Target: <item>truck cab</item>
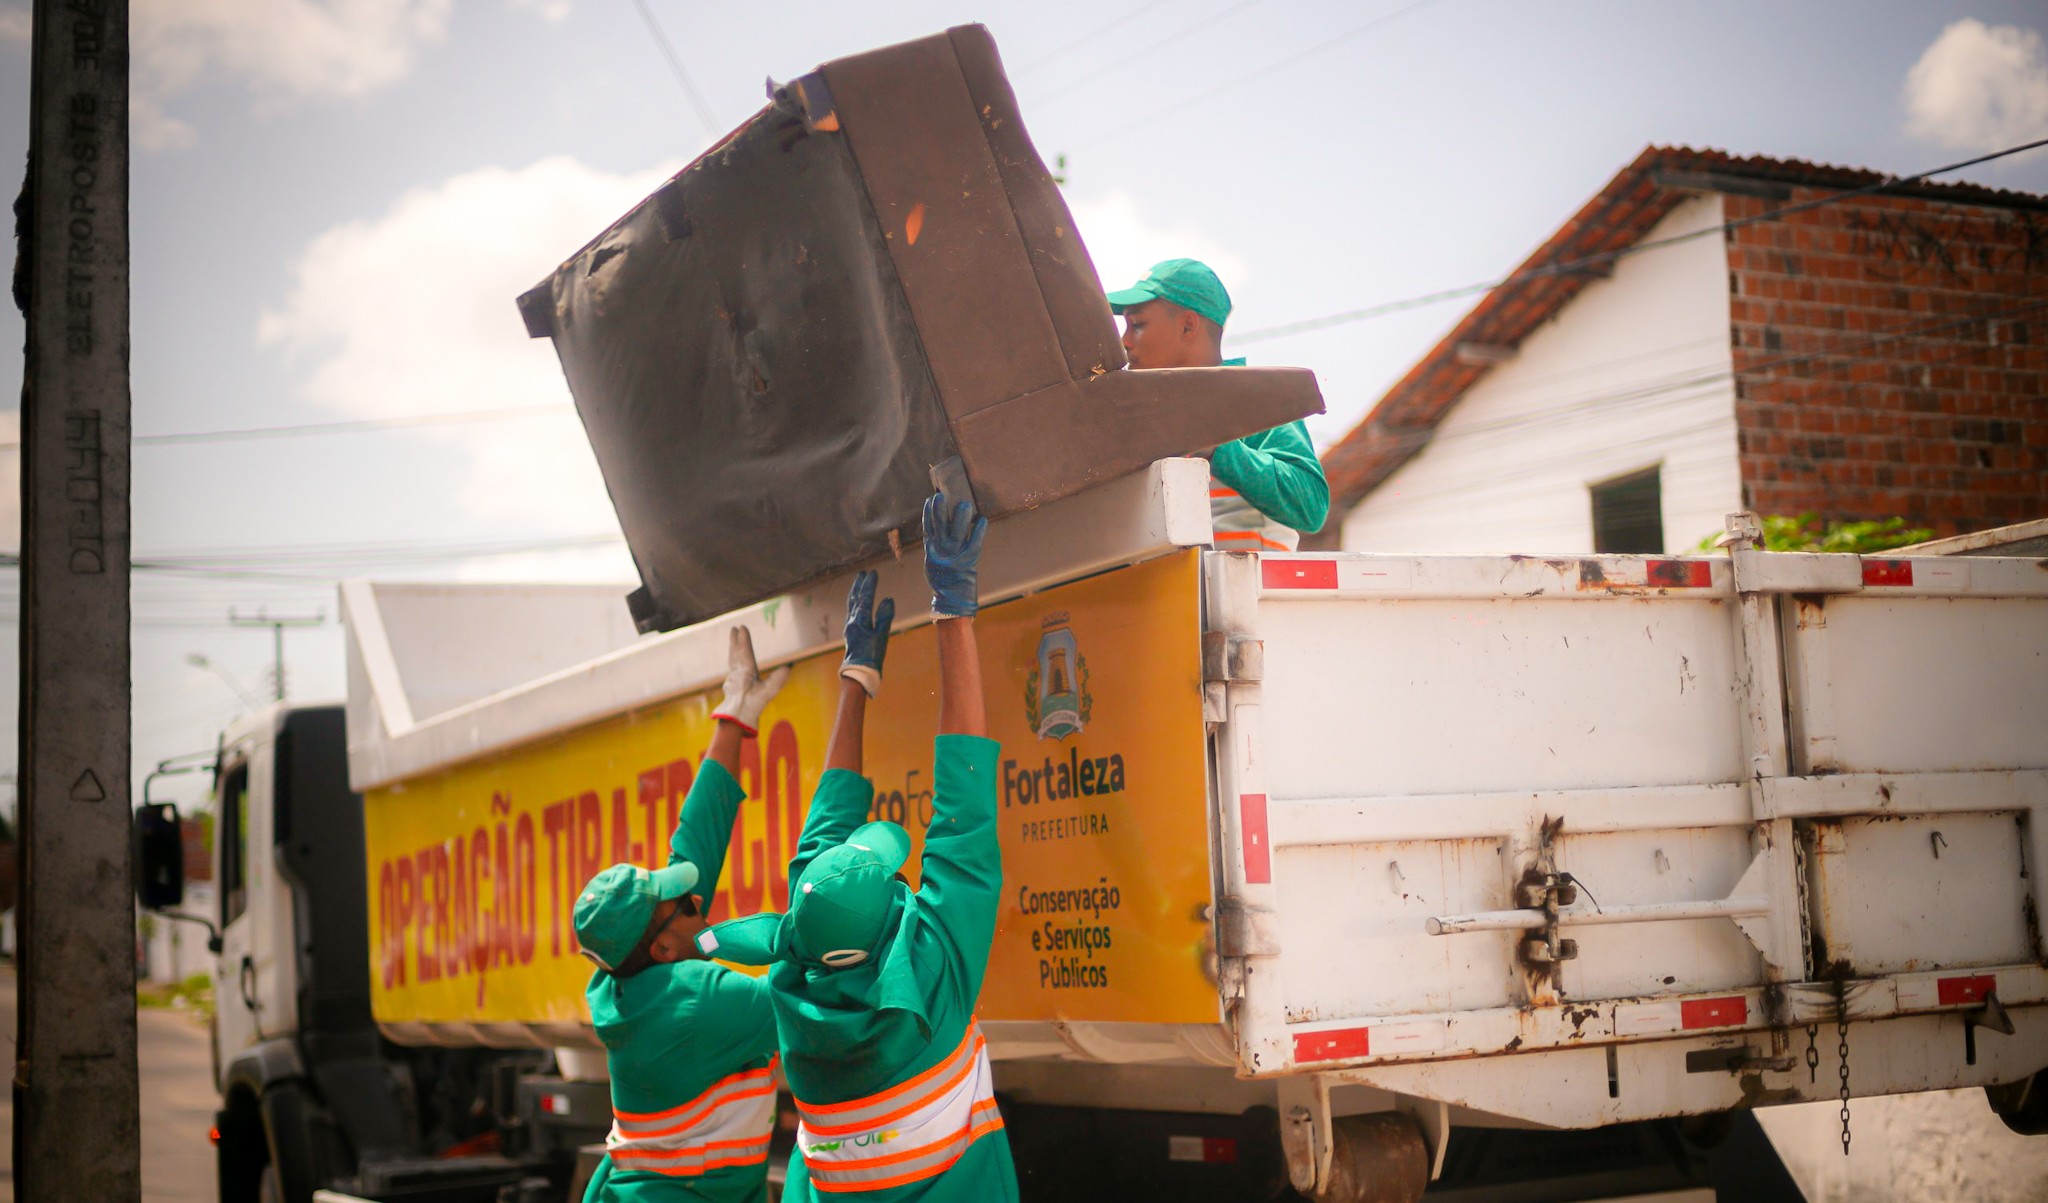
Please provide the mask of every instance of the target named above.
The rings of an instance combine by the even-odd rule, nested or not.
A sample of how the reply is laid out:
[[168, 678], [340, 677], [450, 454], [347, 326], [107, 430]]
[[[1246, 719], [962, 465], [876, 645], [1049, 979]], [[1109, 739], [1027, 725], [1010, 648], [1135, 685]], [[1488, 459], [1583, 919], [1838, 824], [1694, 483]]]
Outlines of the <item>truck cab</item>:
[[[550, 1050], [406, 1048], [385, 1040], [372, 1017], [362, 798], [348, 787], [343, 707], [278, 704], [240, 719], [223, 734], [215, 772], [214, 868], [217, 891], [213, 1066], [221, 1101], [216, 1126], [221, 1203], [307, 1203], [320, 1188], [446, 1203], [507, 1197], [557, 1200], [565, 1193], [578, 1146], [601, 1139], [610, 1117], [602, 1083], [562, 1081]], [[180, 888], [172, 857], [137, 841], [146, 904], [175, 906]], [[163, 828], [175, 809], [158, 805], [138, 813], [138, 830]]]

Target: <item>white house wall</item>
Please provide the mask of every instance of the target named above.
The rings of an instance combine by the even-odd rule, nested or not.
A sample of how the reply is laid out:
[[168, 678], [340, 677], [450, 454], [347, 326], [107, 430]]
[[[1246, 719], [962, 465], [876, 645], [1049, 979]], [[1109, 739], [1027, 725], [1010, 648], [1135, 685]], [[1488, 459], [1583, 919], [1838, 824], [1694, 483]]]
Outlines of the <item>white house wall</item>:
[[[1726, 513], [1739, 507], [1740, 484], [1732, 385], [1727, 261], [1722, 237], [1710, 235], [1619, 260], [1613, 277], [1587, 286], [1556, 318], [1524, 340], [1516, 357], [1482, 377], [1447, 414], [1432, 441], [1349, 513], [1341, 530], [1343, 550], [1385, 552], [1589, 552], [1594, 550], [1589, 485], [1660, 465], [1665, 549], [1681, 552], [1722, 527]], [[1648, 241], [1710, 228], [1724, 220], [1718, 194], [1685, 200], [1644, 237]]]

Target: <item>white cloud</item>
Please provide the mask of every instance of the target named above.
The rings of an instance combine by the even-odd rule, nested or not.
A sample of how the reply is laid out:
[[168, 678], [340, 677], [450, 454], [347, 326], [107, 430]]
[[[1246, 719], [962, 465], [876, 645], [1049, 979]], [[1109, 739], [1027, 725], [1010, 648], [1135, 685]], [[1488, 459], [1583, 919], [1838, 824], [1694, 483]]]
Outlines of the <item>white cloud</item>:
[[510, 0], [515, 7], [530, 10], [549, 23], [565, 20], [572, 10], [571, 0]]
[[131, 14], [135, 72], [132, 84], [143, 146], [161, 148], [190, 144], [192, 128], [161, 111], [168, 101], [202, 82], [228, 80], [248, 87], [261, 104], [273, 106], [299, 101], [359, 98], [392, 84], [410, 71], [422, 46], [445, 38], [453, 0], [135, 0]]
[[1090, 256], [1106, 289], [1126, 288], [1155, 263], [1165, 259], [1183, 257], [1200, 259], [1210, 265], [1234, 294], [1252, 276], [1248, 262], [1187, 221], [1163, 223], [1154, 220], [1131, 195], [1117, 191], [1099, 199], [1068, 202]]
[[1989, 26], [1971, 17], [1949, 24], [1908, 72], [1903, 91], [1909, 134], [1961, 149], [1990, 150], [2048, 136], [2048, 59], [2040, 33], [2011, 25]]
[[[376, 417], [567, 402], [568, 392], [550, 342], [528, 339], [514, 302], [559, 262], [672, 174], [678, 163], [622, 175], [605, 172], [556, 156], [517, 170], [486, 168], [404, 194], [380, 217], [335, 227], [315, 239], [297, 259], [290, 296], [260, 319], [259, 339], [291, 355], [305, 397], [349, 417]], [[616, 521], [583, 434], [572, 417], [524, 419], [420, 430], [447, 450], [458, 502], [473, 515], [518, 524], [540, 536], [616, 530]], [[602, 576], [619, 576], [615, 560]]]

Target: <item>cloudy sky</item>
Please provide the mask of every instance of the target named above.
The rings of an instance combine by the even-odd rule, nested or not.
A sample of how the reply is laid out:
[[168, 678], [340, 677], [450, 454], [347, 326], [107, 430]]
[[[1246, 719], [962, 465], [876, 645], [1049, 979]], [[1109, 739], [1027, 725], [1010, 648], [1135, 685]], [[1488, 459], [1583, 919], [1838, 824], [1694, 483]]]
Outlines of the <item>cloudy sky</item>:
[[[2048, 24], [2036, 4], [1889, 0], [1648, 4], [1609, 0], [1150, 0], [721, 4], [698, 0], [134, 0], [134, 229], [135, 557], [164, 566], [135, 576], [137, 764], [210, 745], [219, 726], [269, 687], [269, 635], [229, 626], [228, 611], [327, 615], [328, 626], [290, 636], [287, 677], [294, 697], [338, 697], [344, 677], [332, 582], [344, 576], [630, 581], [631, 570], [549, 346], [526, 340], [512, 298], [761, 102], [764, 77], [791, 78], [830, 58], [977, 20], [993, 29], [1040, 152], [1065, 156], [1068, 198], [1103, 275], [1120, 284], [1160, 257], [1192, 253], [1221, 269], [1239, 304], [1230, 328], [1246, 332], [1487, 280], [1515, 264], [1647, 143], [1689, 144], [1909, 173], [2048, 134]], [[1315, 435], [1333, 441], [1464, 311], [1457, 302], [1241, 347], [1258, 361], [1316, 368], [1330, 406]], [[28, 134], [27, 0], [0, 0], [0, 163], [21, 163]], [[2048, 193], [2048, 150], [1949, 176]], [[20, 316], [0, 313], [0, 377], [19, 374]], [[0, 616], [15, 621], [18, 584], [0, 577]], [[14, 546], [13, 488], [6, 486], [0, 538]], [[11, 763], [13, 688], [0, 731]], [[201, 784], [185, 777], [166, 796], [196, 798]], [[463, 420], [394, 426], [388, 420], [453, 415]], [[0, 476], [19, 473], [14, 451], [0, 448]]]

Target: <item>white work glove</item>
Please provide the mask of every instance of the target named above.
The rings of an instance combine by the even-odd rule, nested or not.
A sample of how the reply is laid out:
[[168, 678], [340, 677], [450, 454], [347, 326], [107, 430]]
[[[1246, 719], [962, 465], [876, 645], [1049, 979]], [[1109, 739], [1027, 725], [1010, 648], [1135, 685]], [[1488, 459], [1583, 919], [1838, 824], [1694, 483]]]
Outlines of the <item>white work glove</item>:
[[790, 666], [783, 666], [764, 678], [760, 676], [749, 629], [743, 624], [732, 628], [729, 646], [729, 671], [724, 683], [724, 696], [712, 717], [733, 723], [749, 736], [757, 735], [760, 718], [767, 704], [778, 694], [790, 675]]

